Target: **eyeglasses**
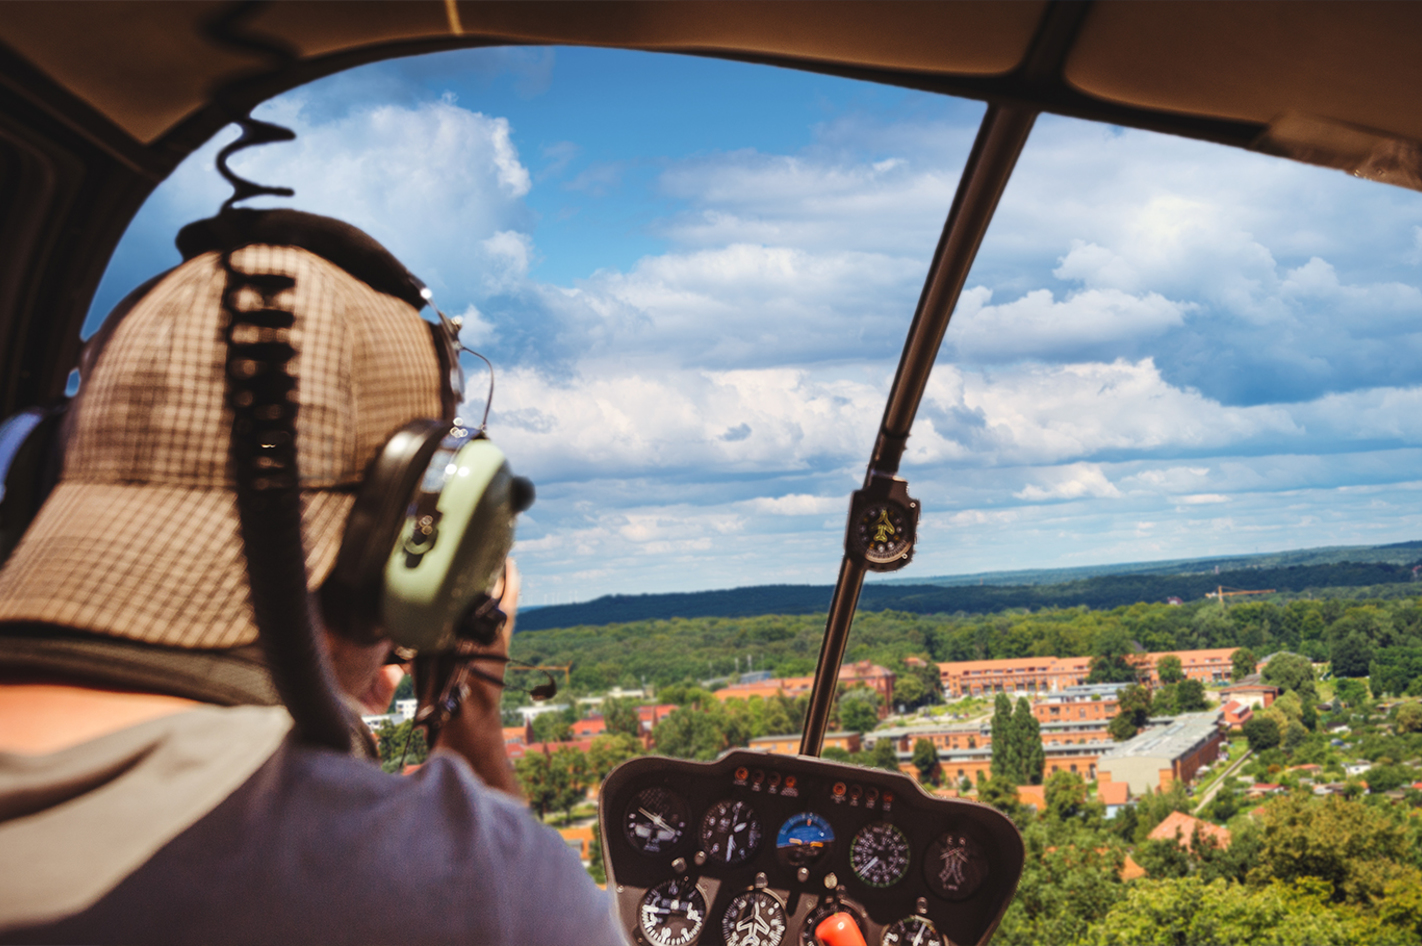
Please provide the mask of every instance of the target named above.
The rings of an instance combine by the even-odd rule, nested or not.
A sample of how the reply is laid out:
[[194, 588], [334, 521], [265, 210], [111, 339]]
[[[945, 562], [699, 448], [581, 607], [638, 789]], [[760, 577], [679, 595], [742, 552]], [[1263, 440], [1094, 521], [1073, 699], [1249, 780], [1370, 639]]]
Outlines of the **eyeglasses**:
[[421, 296], [438, 318], [438, 323], [431, 325], [432, 333], [443, 350], [443, 360], [449, 366], [450, 376], [449, 381], [458, 401], [462, 402], [465, 394], [466, 377], [459, 356], [462, 352], [471, 354], [484, 362], [489, 372], [489, 386], [482, 417], [477, 429], [481, 433], [485, 432], [494, 393], [495, 381], [493, 365], [487, 357], [463, 345], [459, 335], [463, 325], [461, 317], [449, 317], [434, 304], [432, 291], [417, 278], [410, 275]]

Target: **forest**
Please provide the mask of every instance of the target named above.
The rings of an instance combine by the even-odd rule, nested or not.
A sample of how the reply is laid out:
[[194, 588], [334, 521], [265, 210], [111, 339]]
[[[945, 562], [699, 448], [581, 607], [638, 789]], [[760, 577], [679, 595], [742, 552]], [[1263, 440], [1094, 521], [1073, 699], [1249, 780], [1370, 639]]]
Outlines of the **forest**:
[[[991, 613], [1006, 609], [1085, 606], [1102, 610], [1140, 602], [1164, 602], [1172, 596], [1190, 602], [1221, 586], [1249, 589], [1274, 589], [1284, 601], [1296, 597], [1392, 597], [1417, 595], [1411, 563], [1369, 561], [1303, 564], [1170, 574], [1125, 574], [1103, 575], [1047, 584], [945, 586], [936, 584], [866, 583], [860, 596], [861, 610], [895, 610], [922, 614]], [[768, 585], [715, 591], [662, 594], [605, 596], [586, 603], [539, 608], [525, 613], [520, 622], [524, 631], [583, 625], [597, 625], [672, 617], [741, 617], [768, 614], [802, 614], [826, 611], [832, 594], [832, 586]]]
[[[871, 660], [897, 671], [905, 667], [905, 658], [916, 656], [934, 662], [1043, 655], [1062, 657], [1242, 646], [1261, 658], [1276, 651], [1293, 651], [1317, 661], [1334, 661], [1333, 673], [1343, 677], [1371, 676], [1376, 693], [1422, 693], [1422, 602], [1417, 598], [1329, 598], [1253, 601], [1224, 606], [1209, 600], [1180, 605], [1140, 603], [1097, 610], [1089, 607], [1012, 609], [990, 614], [927, 614], [893, 610], [858, 612], [851, 633], [845, 661]], [[615, 686], [656, 688], [765, 670], [779, 677], [812, 673], [824, 628], [823, 613], [655, 620], [521, 632], [514, 636], [511, 654], [526, 664], [571, 665], [570, 682], [575, 693], [601, 692]]]

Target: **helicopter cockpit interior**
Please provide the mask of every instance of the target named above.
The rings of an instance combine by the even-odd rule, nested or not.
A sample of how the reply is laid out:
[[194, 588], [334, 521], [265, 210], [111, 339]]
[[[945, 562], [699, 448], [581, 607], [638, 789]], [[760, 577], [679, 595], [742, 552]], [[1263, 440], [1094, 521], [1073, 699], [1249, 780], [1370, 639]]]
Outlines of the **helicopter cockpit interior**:
[[[622, 765], [602, 787], [600, 816], [609, 876], [628, 935], [653, 946], [874, 943], [882, 946], [986, 943], [1012, 900], [1025, 855], [1009, 819], [987, 806], [929, 796], [908, 777], [821, 761], [839, 672], [864, 579], [908, 565], [927, 496], [912, 492], [900, 466], [953, 312], [989, 225], [1039, 115], [1047, 113], [1204, 141], [1329, 168], [1399, 187], [1422, 190], [1422, 62], [1415, 54], [1422, 7], [1392, 3], [1133, 3], [1122, 0], [1067, 0], [752, 4], [706, 0], [669, 4], [621, 0], [538, 3], [426, 0], [403, 2], [166, 3], [18, 0], [0, 13], [0, 198], [0, 416], [43, 411], [62, 398], [81, 351], [80, 330], [111, 254], [146, 198], [190, 154], [260, 103], [310, 81], [382, 59], [482, 46], [596, 46], [748, 62], [862, 80], [987, 103], [913, 311], [903, 313], [903, 347], [859, 488], [850, 498], [844, 546], [797, 755], [732, 752], [709, 764], [645, 756]], [[8, 550], [44, 494], [7, 488], [0, 520]]]

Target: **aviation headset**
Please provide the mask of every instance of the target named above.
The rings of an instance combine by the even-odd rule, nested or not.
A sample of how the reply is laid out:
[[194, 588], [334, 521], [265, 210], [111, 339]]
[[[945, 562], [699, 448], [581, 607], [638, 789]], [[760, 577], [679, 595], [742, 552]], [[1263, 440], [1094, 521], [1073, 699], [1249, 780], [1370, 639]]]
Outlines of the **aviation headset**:
[[[440, 366], [442, 417], [413, 420], [392, 435], [367, 469], [350, 513], [333, 570], [319, 591], [325, 623], [334, 631], [359, 642], [389, 637], [398, 648], [424, 653], [448, 652], [460, 638], [488, 645], [497, 636], [505, 618], [491, 592], [513, 543], [514, 517], [534, 502], [533, 483], [513, 475], [502, 452], [487, 438], [483, 424], [472, 429], [454, 415], [463, 397], [464, 377], [459, 361], [458, 323], [435, 310], [439, 322], [427, 322]], [[176, 240], [185, 260], [205, 252], [258, 244], [299, 247], [323, 258], [371, 287], [422, 309], [431, 299], [428, 289], [375, 240], [344, 222], [295, 211], [237, 209], [185, 226]], [[58, 404], [27, 409], [0, 424], [0, 564], [6, 558], [54, 485], [62, 469], [71, 398]], [[81, 378], [92, 372], [120, 321], [168, 272], [142, 283], [114, 308], [80, 354]]]

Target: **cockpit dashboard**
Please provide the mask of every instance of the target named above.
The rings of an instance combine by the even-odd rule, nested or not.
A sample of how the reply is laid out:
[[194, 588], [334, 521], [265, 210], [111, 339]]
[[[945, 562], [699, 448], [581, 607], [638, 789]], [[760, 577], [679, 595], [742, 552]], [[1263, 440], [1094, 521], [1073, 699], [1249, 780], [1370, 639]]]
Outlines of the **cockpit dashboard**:
[[605, 781], [598, 805], [608, 884], [616, 893], [620, 915], [632, 942], [649, 946], [823, 946], [814, 931], [828, 916], [848, 914], [869, 946], [963, 946], [984, 942], [996, 927], [1015, 891], [1025, 858], [1021, 837], [1010, 820], [994, 809], [973, 802], [932, 797], [905, 775], [800, 756], [734, 751], [709, 764], [646, 756], [624, 763]]

